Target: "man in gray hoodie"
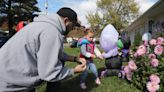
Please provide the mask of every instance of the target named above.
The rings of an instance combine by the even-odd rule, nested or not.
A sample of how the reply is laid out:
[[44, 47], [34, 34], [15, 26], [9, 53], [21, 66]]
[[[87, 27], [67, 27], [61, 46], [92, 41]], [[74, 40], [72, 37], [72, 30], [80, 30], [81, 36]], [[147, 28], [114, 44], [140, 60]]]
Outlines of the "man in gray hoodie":
[[[41, 15], [35, 18], [33, 22], [27, 25], [18, 32], [11, 38], [6, 42], [0, 50], [0, 92], [34, 92], [35, 87], [40, 84], [41, 84], [42, 81], [53, 82], [57, 82], [69, 76], [71, 76], [75, 73], [84, 71], [86, 67], [85, 64], [86, 63], [85, 59], [75, 57], [71, 56], [68, 55], [63, 52], [63, 43], [64, 35], [65, 35], [75, 26], [79, 26], [78, 22], [77, 21], [77, 16], [76, 12], [69, 8], [65, 7], [60, 9], [57, 13], [53, 14], [45, 15]], [[71, 61], [78, 62], [82, 63], [78, 65], [75, 68], [71, 69], [67, 68], [63, 66], [64, 61]]]

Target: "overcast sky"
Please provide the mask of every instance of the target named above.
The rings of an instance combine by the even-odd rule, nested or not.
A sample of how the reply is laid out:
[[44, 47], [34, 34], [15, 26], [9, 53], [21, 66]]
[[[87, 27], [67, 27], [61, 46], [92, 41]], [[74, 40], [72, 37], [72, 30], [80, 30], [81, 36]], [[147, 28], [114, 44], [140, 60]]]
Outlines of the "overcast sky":
[[[85, 15], [89, 12], [95, 12], [96, 8], [97, 8], [96, 3], [97, 0], [48, 0], [48, 13], [52, 13], [57, 11], [62, 7], [69, 7], [76, 11], [78, 15], [79, 20], [82, 22], [82, 25], [89, 26], [89, 25], [86, 19]], [[143, 13], [158, 1], [159, 0], [134, 0], [139, 4], [140, 8], [139, 12], [142, 14]], [[38, 7], [42, 10], [40, 11], [44, 12], [46, 11], [45, 6], [45, 1], [47, 0], [38, 0]]]

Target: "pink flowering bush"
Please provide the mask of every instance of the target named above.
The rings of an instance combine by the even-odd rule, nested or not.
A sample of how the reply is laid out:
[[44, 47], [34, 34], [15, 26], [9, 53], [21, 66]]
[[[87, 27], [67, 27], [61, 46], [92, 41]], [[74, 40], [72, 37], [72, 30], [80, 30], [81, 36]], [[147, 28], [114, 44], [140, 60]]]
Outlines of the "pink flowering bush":
[[149, 42], [150, 45], [156, 45], [157, 44], [157, 40], [155, 39], [151, 39]]
[[134, 61], [133, 62], [132, 60], [128, 62], [128, 67], [129, 67], [131, 71], [135, 71], [137, 68], [137, 67]]
[[143, 92], [163, 92], [164, 90], [164, 38], [160, 37], [156, 38], [158, 39], [153, 39], [149, 41], [148, 45], [140, 45], [134, 52], [131, 59], [128, 63], [123, 69], [123, 70], [125, 74], [125, 78], [131, 83], [137, 87]]
[[162, 45], [164, 41], [164, 38], [162, 37], [158, 37], [157, 40], [157, 45]]
[[154, 52], [156, 55], [161, 55], [163, 52], [163, 46], [159, 45], [158, 45], [156, 47], [155, 45]]
[[136, 50], [137, 56], [141, 56], [145, 54], [146, 52], [146, 46], [142, 45], [140, 45], [137, 50], [137, 52]]
[[158, 67], [159, 63], [158, 59], [151, 59], [150, 64], [151, 66], [155, 68], [156, 67]]
[[155, 82], [148, 82], [146, 86], [148, 91], [151, 92], [157, 92], [158, 89], [159, 91], [159, 84]]
[[151, 74], [149, 78], [150, 82], [154, 82], [158, 84], [160, 83], [160, 79], [156, 74], [152, 74], [152, 76]]
[[156, 57], [156, 55], [152, 53], [148, 55], [149, 59], [155, 59]]

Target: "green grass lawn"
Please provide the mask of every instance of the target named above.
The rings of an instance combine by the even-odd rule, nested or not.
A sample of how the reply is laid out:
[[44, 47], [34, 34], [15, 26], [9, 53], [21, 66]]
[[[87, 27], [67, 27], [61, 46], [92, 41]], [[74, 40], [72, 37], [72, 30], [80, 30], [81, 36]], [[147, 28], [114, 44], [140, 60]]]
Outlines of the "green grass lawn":
[[[86, 85], [87, 85], [87, 89], [85, 90], [80, 89], [79, 83], [80, 79], [80, 74], [76, 74], [76, 75], [70, 78], [66, 79], [62, 81], [61, 90], [61, 92], [142, 92], [136, 88], [132, 85], [127, 82], [126, 80], [120, 79], [117, 77], [116, 76], [110, 77], [105, 78], [101, 79], [102, 84], [99, 86], [95, 85], [93, 78], [93, 74], [92, 73], [88, 73], [90, 74], [88, 75]], [[65, 48], [65, 51], [69, 54], [78, 56], [79, 54], [79, 48], [67, 48], [69, 47]], [[100, 61], [99, 59], [95, 59], [94, 63], [96, 64], [98, 71], [102, 70], [105, 66], [104, 65], [104, 61]], [[43, 83], [42, 85], [37, 88], [37, 92], [44, 92], [46, 88], [46, 83]], [[71, 67], [70, 68], [75, 66], [76, 64], [77, 63], [73, 63], [67, 62], [66, 65], [67, 67]]]

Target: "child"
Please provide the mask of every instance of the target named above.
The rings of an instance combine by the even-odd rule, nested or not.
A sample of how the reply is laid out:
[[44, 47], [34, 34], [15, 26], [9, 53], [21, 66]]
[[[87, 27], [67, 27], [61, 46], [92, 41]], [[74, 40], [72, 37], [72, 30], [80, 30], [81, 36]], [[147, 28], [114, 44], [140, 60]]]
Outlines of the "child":
[[101, 55], [105, 58], [105, 62], [106, 70], [102, 71], [101, 73], [101, 77], [114, 76], [118, 76], [118, 75], [120, 71], [122, 66], [122, 62], [121, 58], [118, 54], [118, 46], [117, 48], [118, 40], [118, 33], [116, 29], [115, 29], [113, 25], [109, 24], [103, 29], [103, 31], [101, 33], [100, 40], [100, 44], [101, 48], [106, 52]]
[[[85, 83], [86, 78], [88, 74], [88, 71], [91, 70], [94, 75], [94, 79], [96, 84], [99, 85], [101, 84], [100, 80], [98, 76], [98, 72], [94, 63], [93, 62], [93, 58], [96, 58], [96, 56], [98, 57], [101, 59], [103, 59], [99, 50], [96, 46], [93, 41], [94, 36], [94, 32], [91, 31], [91, 29], [86, 29], [85, 33], [84, 34], [85, 36], [79, 40], [77, 45], [80, 46], [81, 46], [80, 56], [81, 58], [85, 58], [87, 62], [86, 64], [87, 68], [81, 75], [80, 82], [80, 86], [82, 89], [86, 89], [87, 87]], [[96, 55], [95, 57], [94, 52]]]

